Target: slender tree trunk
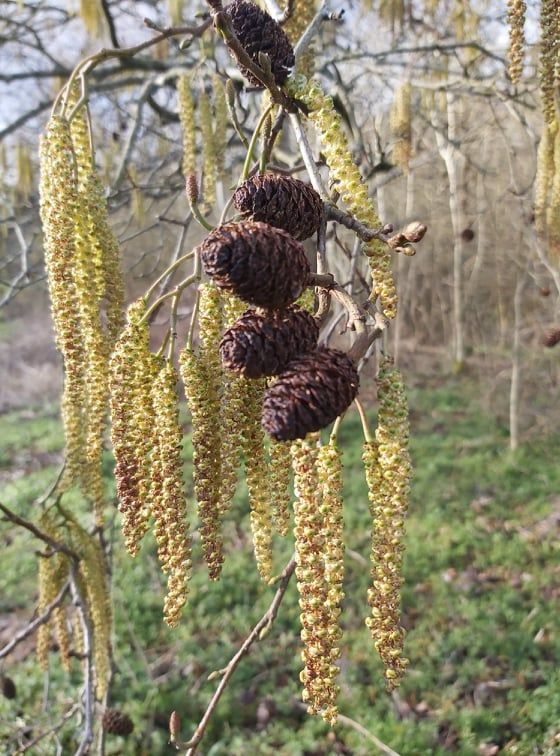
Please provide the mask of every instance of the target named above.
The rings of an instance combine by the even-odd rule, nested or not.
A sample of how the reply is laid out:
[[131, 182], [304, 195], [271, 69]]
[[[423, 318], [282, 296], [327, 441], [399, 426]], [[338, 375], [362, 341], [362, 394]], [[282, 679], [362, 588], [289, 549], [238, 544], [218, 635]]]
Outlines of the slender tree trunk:
[[460, 233], [466, 228], [467, 222], [465, 210], [466, 203], [465, 176], [466, 158], [459, 148], [460, 120], [460, 102], [457, 94], [448, 92], [447, 97], [447, 134], [436, 128], [436, 138], [439, 152], [445, 164], [449, 183], [449, 202], [452, 225], [454, 235], [453, 258], [453, 324], [454, 342], [453, 347], [454, 369], [459, 370], [463, 367], [465, 360], [463, 291], [463, 272], [464, 242]]

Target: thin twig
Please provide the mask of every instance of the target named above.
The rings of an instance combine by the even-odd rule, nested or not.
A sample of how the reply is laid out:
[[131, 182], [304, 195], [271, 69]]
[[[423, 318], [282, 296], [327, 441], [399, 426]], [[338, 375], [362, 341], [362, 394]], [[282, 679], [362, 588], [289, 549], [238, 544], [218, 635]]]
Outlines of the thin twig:
[[232, 676], [243, 657], [248, 653], [252, 645], [260, 640], [275, 620], [281, 603], [284, 597], [296, 566], [295, 557], [292, 558], [281, 573], [278, 588], [268, 609], [254, 627], [243, 643], [224, 669], [220, 671], [222, 678], [203, 715], [191, 739], [187, 743], [175, 742], [174, 744], [177, 750], [187, 748], [185, 756], [194, 756], [198, 746], [204, 735], [206, 729], [214, 711]]
[[63, 716], [60, 722], [59, 722], [54, 726], [40, 733], [33, 740], [26, 744], [19, 747], [17, 751], [14, 752], [14, 756], [20, 756], [36, 746], [39, 742], [49, 736], [57, 733], [66, 723], [70, 719], [81, 709], [81, 704], [75, 703]]
[[0, 659], [10, 654], [17, 645], [30, 635], [41, 625], [47, 622], [50, 618], [53, 612], [63, 601], [70, 587], [70, 581], [67, 581], [61, 589], [55, 598], [46, 608], [43, 612], [30, 622], [19, 632], [15, 635], [9, 643], [0, 650]]
[[64, 553], [74, 561], [78, 563], [79, 559], [78, 554], [66, 545], [54, 539], [31, 522], [17, 515], [0, 502], [0, 509], [10, 521], [26, 529], [49, 546], [54, 551]]

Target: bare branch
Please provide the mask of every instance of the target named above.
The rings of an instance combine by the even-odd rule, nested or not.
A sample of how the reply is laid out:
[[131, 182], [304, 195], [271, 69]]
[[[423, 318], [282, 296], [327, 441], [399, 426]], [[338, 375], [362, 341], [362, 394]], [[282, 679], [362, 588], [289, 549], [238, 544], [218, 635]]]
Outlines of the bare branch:
[[78, 562], [79, 558], [78, 554], [66, 545], [57, 541], [36, 526], [31, 522], [17, 515], [0, 502], [0, 511], [2, 511], [8, 520], [26, 529], [39, 539], [48, 545], [53, 551], [63, 553], [72, 559], [73, 561]]

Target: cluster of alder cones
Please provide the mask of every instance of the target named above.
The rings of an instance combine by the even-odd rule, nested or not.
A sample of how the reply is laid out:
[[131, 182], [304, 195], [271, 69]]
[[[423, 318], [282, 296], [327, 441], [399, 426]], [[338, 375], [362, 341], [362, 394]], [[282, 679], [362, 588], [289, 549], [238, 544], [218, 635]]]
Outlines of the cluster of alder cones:
[[244, 220], [223, 224], [210, 233], [198, 248], [205, 271], [217, 287], [235, 295], [252, 306], [224, 333], [220, 346], [220, 356], [225, 367], [251, 379], [277, 377], [266, 389], [263, 402], [262, 425], [274, 440], [283, 441], [299, 439], [328, 425], [348, 407], [357, 394], [359, 381], [355, 365], [344, 352], [318, 345], [319, 327], [311, 313], [294, 304], [309, 283], [310, 267], [302, 241], [316, 232], [322, 220], [323, 204], [318, 194], [308, 185], [294, 178], [264, 173], [248, 179], [235, 191], [234, 204]]

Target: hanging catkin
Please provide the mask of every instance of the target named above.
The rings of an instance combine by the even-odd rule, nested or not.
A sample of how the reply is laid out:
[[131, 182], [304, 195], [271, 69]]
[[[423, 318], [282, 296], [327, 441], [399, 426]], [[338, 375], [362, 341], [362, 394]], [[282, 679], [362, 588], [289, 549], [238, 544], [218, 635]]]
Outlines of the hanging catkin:
[[273, 523], [277, 532], [282, 536], [286, 536], [289, 528], [290, 512], [289, 507], [291, 499], [290, 491], [291, 469], [291, 463], [290, 442], [279, 442], [271, 441], [269, 450], [270, 458], [270, 491]]
[[78, 207], [76, 165], [69, 123], [64, 118], [52, 116], [41, 140], [40, 153], [41, 170], [40, 193], [44, 251], [56, 344], [63, 357], [65, 374], [62, 402], [62, 416], [66, 443], [65, 458], [65, 481], [70, 484], [80, 482], [84, 470], [85, 450], [85, 426], [84, 397], [85, 393], [84, 368], [86, 362], [81, 334], [80, 314], [74, 275], [76, 260], [75, 227], [76, 215]]
[[102, 329], [100, 307], [100, 285], [98, 273], [100, 261], [96, 259], [95, 230], [90, 223], [90, 207], [89, 181], [93, 160], [86, 119], [85, 108], [81, 108], [71, 122], [71, 133], [76, 158], [78, 182], [77, 209], [75, 220], [75, 254], [74, 277], [85, 357], [85, 399], [86, 409], [84, 491], [93, 504], [96, 524], [102, 525], [104, 498], [102, 467], [103, 436], [108, 396], [108, 344]]
[[326, 529], [322, 509], [322, 493], [317, 468], [318, 451], [316, 435], [310, 435], [304, 440], [295, 442], [292, 446], [292, 462], [294, 473], [295, 502], [294, 507], [294, 533], [296, 552], [296, 573], [300, 611], [303, 669], [299, 676], [303, 686], [303, 698], [311, 714], [321, 713], [325, 720], [332, 723], [337, 719], [336, 700], [338, 688], [335, 682], [338, 671], [336, 663], [338, 656], [338, 624], [333, 628], [332, 615], [328, 608], [329, 596], [329, 587], [326, 580], [324, 554]]
[[203, 193], [204, 201], [207, 206], [211, 206], [215, 203], [216, 197], [216, 193], [217, 153], [215, 143], [211, 105], [210, 100], [206, 92], [203, 89], [200, 93], [198, 102], [200, 118], [200, 124], [202, 140], [203, 168]]
[[242, 386], [243, 406], [241, 421], [243, 451], [245, 462], [245, 472], [251, 512], [250, 517], [254, 551], [258, 570], [263, 581], [268, 582], [272, 576], [272, 512], [270, 498], [270, 484], [268, 472], [268, 463], [263, 431], [261, 425], [262, 402], [265, 385], [264, 380], [243, 380]]
[[544, 124], [537, 154], [537, 169], [535, 181], [535, 202], [534, 206], [535, 214], [535, 224], [537, 232], [540, 236], [545, 236], [547, 227], [547, 212], [549, 205], [549, 195], [554, 175], [555, 149], [555, 136], [558, 129], [556, 122], [549, 124]]
[[225, 168], [227, 137], [228, 115], [226, 99], [225, 87], [221, 78], [217, 74], [212, 78], [215, 119], [213, 138], [215, 152], [216, 170], [217, 179], [223, 181], [225, 177]]
[[372, 546], [371, 553], [373, 585], [368, 592], [368, 602], [371, 608], [371, 615], [366, 621], [378, 652], [385, 666], [385, 675], [388, 687], [392, 689], [399, 684], [408, 663], [403, 655], [404, 631], [400, 624], [400, 589], [402, 582], [402, 559], [404, 531], [404, 521], [408, 506], [411, 466], [408, 448], [409, 429], [407, 401], [400, 372], [392, 367], [392, 361], [388, 358], [381, 364], [378, 379], [379, 410], [375, 441], [364, 444], [363, 458], [368, 488], [372, 521]]
[[78, 568], [78, 585], [92, 630], [92, 653], [95, 671], [96, 693], [98, 699], [103, 700], [107, 691], [111, 673], [110, 661], [111, 653], [112, 612], [105, 558], [99, 542], [95, 536], [89, 534], [75, 521], [69, 520], [68, 526], [73, 542], [73, 547], [80, 557]]
[[[317, 10], [317, 4], [316, 0], [295, 0], [292, 3], [292, 12], [290, 17], [283, 26], [283, 28], [292, 44], [295, 46], [313, 19]], [[302, 55], [301, 54], [296, 62], [296, 68], [297, 72], [309, 77], [313, 74], [315, 66], [315, 54], [312, 42]]]
[[508, 52], [508, 73], [513, 84], [517, 84], [521, 77], [523, 69], [525, 42], [524, 25], [525, 27], [526, 4], [524, 0], [508, 0], [509, 45]]
[[182, 430], [179, 423], [176, 387], [178, 376], [173, 365], [166, 361], [152, 385], [152, 394], [162, 482], [161, 491], [161, 500], [153, 503], [152, 510], [156, 521], [161, 515], [163, 522], [158, 523], [160, 528], [165, 530], [166, 538], [166, 558], [164, 570], [168, 577], [167, 592], [164, 603], [164, 619], [171, 628], [178, 625], [181, 610], [188, 598], [188, 584], [192, 569], [190, 535], [188, 531], [187, 513], [183, 479], [181, 452], [182, 444]]
[[200, 351], [198, 356], [188, 346], [181, 354], [179, 360], [181, 377], [185, 387], [185, 392], [192, 418], [193, 470], [195, 495], [197, 500], [203, 553], [211, 579], [218, 580], [223, 562], [223, 541], [221, 531], [221, 418], [222, 371], [218, 350], [222, 319], [222, 313], [219, 291], [211, 284], [204, 284], [200, 286], [199, 317]]
[[553, 175], [551, 184], [550, 199], [550, 204], [547, 215], [549, 255], [551, 260], [555, 262], [560, 260], [560, 128], [557, 127], [554, 142], [554, 154]]
[[[37, 612], [41, 614], [47, 609], [48, 605], [54, 601], [68, 579], [70, 571], [70, 563], [68, 557], [59, 551], [47, 556], [39, 556], [38, 567], [38, 583], [39, 591]], [[66, 671], [70, 671], [70, 642], [66, 619], [66, 609], [60, 605], [53, 610], [49, 622], [43, 623], [39, 626], [36, 645], [38, 661], [41, 669], [46, 672], [48, 668], [48, 653], [50, 644], [51, 628], [55, 630], [62, 665]], [[40, 519], [39, 523], [41, 530], [58, 542], [63, 542], [62, 533], [56, 526], [51, 515], [45, 512]]]
[[[297, 76], [288, 81], [290, 94], [303, 102], [309, 110], [308, 117], [318, 130], [324, 155], [336, 187], [348, 209], [360, 222], [371, 228], [377, 228], [381, 225], [373, 203], [368, 195], [367, 188], [353, 159], [342, 125], [340, 116], [334, 107], [332, 98], [324, 94], [318, 82], [314, 80], [308, 81], [303, 77]], [[391, 271], [391, 257], [389, 247], [374, 239], [363, 244], [363, 251], [368, 256], [372, 277], [372, 298], [379, 296], [384, 314], [390, 318], [394, 318], [396, 314], [397, 299], [396, 290]]]
[[115, 477], [125, 545], [129, 553], [134, 556], [138, 553], [140, 542], [148, 527], [150, 504], [147, 494], [151, 486], [151, 473], [148, 458], [153, 441], [154, 422], [150, 391], [153, 376], [151, 368], [151, 356], [148, 349], [148, 325], [140, 322], [146, 311], [146, 302], [142, 298], [128, 307], [127, 324], [116, 345], [111, 361], [110, 391], [111, 399], [111, 435], [116, 464]]
[[541, 0], [541, 15], [540, 19], [541, 33], [541, 44], [539, 64], [539, 72], [542, 106], [543, 113], [546, 123], [550, 124], [554, 122], [556, 117], [555, 86], [558, 82], [558, 65], [560, 42], [560, 14], [557, 0]]
[[185, 178], [192, 174], [196, 174], [196, 126], [194, 102], [192, 93], [190, 76], [182, 75], [177, 79], [177, 87], [179, 107], [179, 116], [182, 130], [183, 148], [183, 153], [182, 168]]

